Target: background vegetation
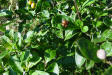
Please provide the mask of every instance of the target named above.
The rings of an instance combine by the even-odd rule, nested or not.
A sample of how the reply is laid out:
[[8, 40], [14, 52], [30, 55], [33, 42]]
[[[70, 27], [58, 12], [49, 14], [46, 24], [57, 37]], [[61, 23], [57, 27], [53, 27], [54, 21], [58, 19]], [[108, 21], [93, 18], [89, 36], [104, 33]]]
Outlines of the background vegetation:
[[[112, 1], [110, 0], [28, 0], [0, 0], [0, 75], [111, 75], [112, 73], [112, 19]], [[105, 54], [100, 53], [97, 55], [97, 51], [100, 49], [104, 50]], [[97, 56], [101, 56], [105, 55], [104, 58], [105, 59], [101, 59]]]

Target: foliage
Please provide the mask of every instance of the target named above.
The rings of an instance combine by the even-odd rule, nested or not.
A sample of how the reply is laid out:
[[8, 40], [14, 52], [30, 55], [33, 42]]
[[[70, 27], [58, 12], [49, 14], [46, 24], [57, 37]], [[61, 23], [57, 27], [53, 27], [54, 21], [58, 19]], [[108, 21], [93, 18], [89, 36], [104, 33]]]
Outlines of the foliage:
[[[0, 33], [2, 33], [0, 36], [0, 74], [7, 75], [102, 75], [107, 75], [111, 73], [112, 67], [111, 68], [112, 48], [112, 4], [111, 0], [75, 0], [62, 0], [30, 0], [30, 2], [27, 0], [0, 0]], [[105, 60], [101, 60], [96, 56], [97, 52], [100, 48], [105, 50], [107, 54], [107, 58]]]

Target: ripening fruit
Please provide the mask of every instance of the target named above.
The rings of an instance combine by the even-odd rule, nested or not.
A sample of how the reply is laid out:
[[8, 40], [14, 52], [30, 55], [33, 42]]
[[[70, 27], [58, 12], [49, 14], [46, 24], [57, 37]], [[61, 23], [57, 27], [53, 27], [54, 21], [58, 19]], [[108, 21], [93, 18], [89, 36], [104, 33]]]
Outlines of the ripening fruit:
[[28, 1], [28, 4], [31, 5], [32, 3], [32, 1]]
[[62, 26], [66, 28], [68, 25], [68, 21], [66, 20], [62, 20]]
[[101, 49], [100, 48], [97, 52], [97, 57], [102, 60], [104, 60], [106, 58], [106, 54], [105, 50]]
[[31, 6], [32, 9], [34, 9], [36, 4], [34, 3], [32, 3]]

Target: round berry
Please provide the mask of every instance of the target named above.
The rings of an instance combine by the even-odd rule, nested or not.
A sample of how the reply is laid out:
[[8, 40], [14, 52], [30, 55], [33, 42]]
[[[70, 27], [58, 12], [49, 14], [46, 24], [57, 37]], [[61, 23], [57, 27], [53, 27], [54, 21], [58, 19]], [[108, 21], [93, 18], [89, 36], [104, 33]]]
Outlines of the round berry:
[[68, 25], [68, 21], [66, 20], [62, 20], [62, 26], [66, 28]]
[[101, 49], [100, 48], [97, 52], [97, 57], [102, 60], [104, 60], [106, 58], [106, 54], [105, 50]]

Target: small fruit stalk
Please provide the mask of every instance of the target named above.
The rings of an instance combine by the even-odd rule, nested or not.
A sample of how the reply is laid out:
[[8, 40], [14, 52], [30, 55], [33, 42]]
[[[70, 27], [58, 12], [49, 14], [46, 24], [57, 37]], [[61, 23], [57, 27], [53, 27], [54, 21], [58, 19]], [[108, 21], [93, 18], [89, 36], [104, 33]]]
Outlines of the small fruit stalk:
[[66, 20], [62, 20], [62, 26], [66, 28], [67, 27], [69, 22]]
[[100, 48], [97, 52], [97, 57], [102, 60], [105, 60], [106, 58], [106, 54], [105, 50], [101, 49]]

